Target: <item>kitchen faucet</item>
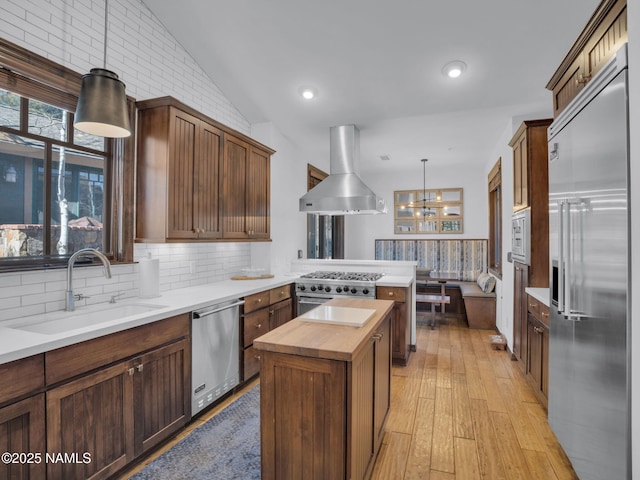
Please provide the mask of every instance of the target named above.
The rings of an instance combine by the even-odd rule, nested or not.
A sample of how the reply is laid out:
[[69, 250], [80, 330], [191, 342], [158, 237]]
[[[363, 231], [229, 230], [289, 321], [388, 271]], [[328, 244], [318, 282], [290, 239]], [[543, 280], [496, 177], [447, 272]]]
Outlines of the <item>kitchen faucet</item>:
[[67, 311], [74, 311], [75, 307], [74, 305], [73, 282], [73, 269], [76, 259], [80, 256], [92, 255], [100, 259], [104, 267], [104, 274], [106, 278], [111, 278], [110, 262], [106, 256], [94, 248], [83, 248], [72, 254], [68, 261], [67, 270], [66, 310]]

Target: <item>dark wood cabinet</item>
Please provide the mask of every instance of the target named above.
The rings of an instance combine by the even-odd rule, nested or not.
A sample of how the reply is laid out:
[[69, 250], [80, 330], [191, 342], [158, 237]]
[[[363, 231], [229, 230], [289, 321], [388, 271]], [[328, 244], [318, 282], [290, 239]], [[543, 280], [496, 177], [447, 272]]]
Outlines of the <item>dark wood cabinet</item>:
[[45, 443], [45, 417], [44, 394], [41, 393], [0, 408], [0, 450], [3, 452], [33, 454], [40, 454], [39, 462], [28, 463], [15, 461], [15, 463], [4, 462], [0, 463], [0, 478], [22, 480], [39, 480], [45, 478], [46, 462], [44, 456], [47, 451]]
[[270, 157], [273, 150], [169, 97], [138, 102], [138, 125], [136, 242], [208, 241], [253, 239], [268, 240], [270, 236]]
[[513, 349], [513, 353], [518, 360], [523, 371], [526, 371], [527, 349], [527, 296], [525, 289], [529, 286], [528, 281], [529, 266], [514, 261], [514, 302], [513, 325], [514, 336]]
[[[366, 327], [366, 337], [357, 346], [345, 339], [346, 344], [356, 347], [353, 352], [341, 351], [338, 355], [345, 360], [334, 358], [330, 345], [310, 357], [302, 346], [299, 353], [277, 352], [267, 345], [277, 341], [278, 335], [268, 334], [260, 340], [262, 352], [261, 393], [262, 479], [326, 478], [337, 479], [365, 479], [371, 476], [376, 457], [381, 445], [390, 404], [391, 358], [391, 317], [390, 306], [378, 312], [373, 327]], [[302, 333], [299, 324], [283, 333], [287, 339]], [[350, 335], [358, 335], [365, 330], [349, 332], [331, 341], [339, 343]], [[317, 336], [330, 340], [320, 328]]]
[[270, 154], [244, 141], [227, 134], [224, 135], [224, 151], [221, 174], [223, 233], [223, 238], [236, 239], [241, 238], [268, 239], [270, 235], [269, 225], [270, 201]]
[[293, 305], [291, 293], [292, 284], [282, 286], [244, 297], [244, 309], [241, 324], [241, 349], [242, 381], [246, 381], [260, 372], [260, 352], [253, 348], [253, 341], [262, 335], [290, 321], [293, 317]]
[[628, 33], [626, 0], [602, 0], [585, 27], [545, 87], [553, 92], [553, 105], [554, 117], [558, 116], [562, 111], [607, 62], [624, 43], [628, 41]]
[[399, 365], [406, 366], [411, 352], [411, 341], [412, 289], [409, 287], [394, 287], [380, 286], [376, 288], [376, 298], [381, 299], [393, 300], [395, 302], [392, 317], [392, 353], [393, 363]]
[[134, 450], [134, 410], [133, 373], [128, 373], [133, 366], [132, 362], [122, 362], [116, 365], [100, 370], [47, 392], [47, 450], [53, 452], [78, 452], [82, 455], [87, 452], [92, 458], [86, 463], [48, 463], [47, 468], [48, 477], [75, 480], [107, 478], [135, 459]]
[[528, 295], [527, 303], [528, 305], [528, 338], [528, 346], [527, 377], [534, 390], [534, 392], [545, 408], [547, 407], [548, 399], [549, 350], [549, 308], [533, 297]]
[[139, 110], [136, 235], [138, 240], [155, 241], [200, 240], [210, 240], [221, 237], [219, 214], [219, 173], [222, 132], [198, 118], [169, 105], [164, 105]]
[[45, 356], [47, 380], [53, 386], [46, 391], [46, 423], [47, 451], [88, 453], [91, 457], [89, 462], [67, 463], [48, 463], [47, 468], [48, 478], [89, 479], [107, 478], [185, 425], [190, 418], [190, 356], [189, 316], [185, 314], [48, 352]]

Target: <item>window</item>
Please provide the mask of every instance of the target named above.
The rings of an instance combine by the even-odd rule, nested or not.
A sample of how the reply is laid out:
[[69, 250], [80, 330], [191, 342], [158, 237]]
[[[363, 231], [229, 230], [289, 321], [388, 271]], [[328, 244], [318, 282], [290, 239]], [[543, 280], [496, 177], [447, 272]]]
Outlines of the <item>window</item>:
[[[124, 158], [132, 153], [132, 140], [112, 140], [83, 133], [73, 128], [73, 118], [81, 76], [57, 66], [65, 80], [52, 78], [51, 62], [28, 52], [33, 61], [28, 69], [28, 77], [21, 73], [24, 50], [1, 39], [0, 46], [16, 54], [2, 59], [7, 68], [0, 69], [0, 269], [42, 268], [66, 263], [66, 259], [76, 250], [86, 247], [96, 248], [116, 261], [132, 261], [134, 236], [125, 236], [123, 232], [132, 230], [132, 209], [123, 206], [133, 204], [133, 182], [125, 179], [133, 176], [132, 160]], [[76, 90], [72, 91], [74, 83], [69, 77], [77, 79]]]
[[399, 234], [406, 233], [463, 233], [463, 188], [458, 188], [445, 189], [394, 191], [394, 232]]
[[500, 157], [494, 166], [488, 176], [489, 216], [489, 223], [488, 262], [489, 271], [500, 279], [502, 271], [501, 264], [502, 251], [501, 247], [502, 243], [502, 208], [501, 185], [501, 159]]
[[[314, 259], [344, 259], [344, 215], [332, 215], [307, 214], [307, 258]], [[329, 175], [312, 165], [308, 164], [308, 183], [307, 188], [309, 191]]]

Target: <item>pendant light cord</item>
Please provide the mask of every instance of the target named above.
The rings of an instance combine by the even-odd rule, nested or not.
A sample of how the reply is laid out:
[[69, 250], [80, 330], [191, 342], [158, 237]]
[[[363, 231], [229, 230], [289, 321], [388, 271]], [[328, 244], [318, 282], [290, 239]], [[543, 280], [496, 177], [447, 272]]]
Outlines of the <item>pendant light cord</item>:
[[426, 163], [429, 159], [422, 159], [423, 167], [423, 200], [422, 198], [423, 206], [423, 217], [426, 217]]
[[104, 41], [103, 64], [105, 71], [107, 68], [107, 41], [108, 19], [108, 0], [105, 0], [105, 9], [104, 30]]

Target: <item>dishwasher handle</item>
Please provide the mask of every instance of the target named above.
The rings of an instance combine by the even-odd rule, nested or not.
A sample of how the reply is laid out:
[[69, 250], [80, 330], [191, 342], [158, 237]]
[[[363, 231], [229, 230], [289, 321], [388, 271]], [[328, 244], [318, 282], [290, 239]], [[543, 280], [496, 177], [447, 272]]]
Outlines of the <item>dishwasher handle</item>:
[[194, 311], [192, 314], [194, 318], [202, 318], [219, 312], [231, 308], [245, 304], [244, 300], [239, 300], [237, 302], [219, 307], [214, 308], [210, 310], [206, 310]]

